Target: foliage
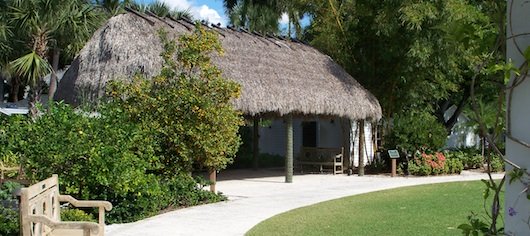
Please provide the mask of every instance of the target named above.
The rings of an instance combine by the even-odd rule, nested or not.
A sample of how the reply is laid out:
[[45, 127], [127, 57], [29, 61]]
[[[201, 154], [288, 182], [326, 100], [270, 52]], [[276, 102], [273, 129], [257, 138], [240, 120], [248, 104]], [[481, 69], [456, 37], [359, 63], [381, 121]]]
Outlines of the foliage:
[[393, 128], [391, 133], [388, 138], [388, 147], [396, 147], [406, 151], [409, 153], [413, 153], [418, 150], [438, 150], [444, 146], [447, 135], [445, 129], [441, 124], [437, 122], [435, 117], [427, 112], [421, 111], [423, 112], [413, 112], [403, 113], [395, 116], [393, 120]]
[[73, 208], [64, 208], [66, 209], [61, 209], [60, 214], [61, 221], [78, 221], [93, 222], [97, 222], [93, 216], [87, 213], [82, 210]]
[[451, 157], [446, 157], [443, 153], [437, 152], [433, 154], [421, 153], [417, 152], [413, 160], [408, 161], [408, 170], [409, 174], [422, 176], [444, 174], [460, 174], [463, 169], [463, 165], [460, 159]]
[[7, 182], [0, 184], [0, 235], [13, 236], [19, 235], [19, 222], [18, 201], [14, 195], [15, 190], [21, 188], [20, 184], [13, 182]]
[[6, 208], [1, 205], [0, 206], [0, 235], [11, 236], [18, 236], [19, 234], [19, 214], [17, 210], [9, 209], [11, 208]]
[[221, 71], [215, 66], [211, 64], [209, 54], [214, 52], [223, 53], [216, 34], [206, 30], [199, 25], [193, 34], [181, 36], [178, 43], [168, 38], [167, 33], [161, 31], [160, 35], [166, 51], [161, 54], [165, 61], [161, 74], [150, 80], [137, 76], [130, 83], [118, 82], [110, 83], [108, 93], [111, 104], [122, 109], [131, 121], [150, 128], [156, 136], [160, 146], [161, 157], [165, 167], [159, 170], [165, 175], [171, 176], [175, 173], [191, 170], [193, 164], [210, 169], [224, 169], [235, 154], [240, 143], [240, 138], [237, 133], [240, 125], [244, 124], [239, 112], [234, 109], [230, 101], [240, 95], [240, 88], [238, 84], [221, 77]]
[[484, 164], [484, 159], [477, 149], [469, 148], [468, 149], [464, 149], [451, 151], [446, 151], [445, 154], [450, 157], [452, 158], [459, 159], [462, 163], [464, 167], [465, 170], [470, 169], [475, 169], [482, 168]]
[[[11, 75], [9, 79], [12, 86], [9, 97], [16, 102], [17, 96], [12, 94], [18, 93], [19, 83], [24, 89], [26, 85], [30, 87], [29, 106], [31, 116], [36, 117], [35, 105], [40, 99], [44, 83], [43, 78], [46, 74], [59, 69], [60, 56], [63, 52], [63, 65], [69, 64], [71, 60], [101, 23], [103, 18], [101, 12], [88, 1], [78, 0], [63, 1], [59, 0], [13, 0], [2, 2], [6, 5], [0, 9], [0, 18], [4, 24], [0, 26], [0, 47], [6, 48], [0, 60], [1, 70], [9, 71]], [[53, 95], [55, 89], [55, 76], [50, 85], [50, 91]]]
[[[460, 229], [464, 235], [479, 235], [479, 233], [482, 235], [503, 235], [504, 228], [497, 225], [500, 222], [493, 220], [495, 217], [487, 212], [487, 217], [478, 217], [480, 216], [472, 211], [468, 218], [468, 223], [465, 223], [458, 226], [458, 229]], [[495, 208], [499, 211], [501, 211], [500, 197], [498, 189], [504, 181], [504, 179], [500, 181], [494, 181], [486, 180], [482, 179], [481, 181], [485, 186], [482, 197], [483, 197], [484, 206], [490, 205]], [[495, 193], [492, 197], [491, 192]]]
[[504, 168], [505, 164], [503, 160], [502, 160], [500, 156], [492, 154], [491, 153], [489, 157], [490, 159], [490, 171], [493, 172], [500, 172], [504, 171]]
[[391, 166], [389, 164], [390, 161], [386, 161], [389, 159], [379, 158], [374, 158], [374, 160], [368, 163], [365, 167], [365, 168], [367, 171], [368, 172], [376, 173], [387, 172], [391, 170]]
[[[276, 0], [270, 1], [248, 0], [224, 0], [224, 5], [231, 24], [237, 27], [243, 27], [248, 29], [251, 31], [256, 31], [264, 34], [269, 33], [279, 33], [279, 20], [286, 16], [289, 21], [287, 28], [287, 36], [291, 37], [294, 33], [296, 37], [300, 37], [302, 33], [301, 21], [309, 6], [307, 1], [303, 0]], [[290, 29], [294, 27], [294, 31]]]
[[150, 130], [129, 121], [120, 109], [113, 107], [102, 107], [98, 116], [83, 110], [75, 110], [67, 105], [58, 103], [34, 121], [14, 117], [0, 129], [0, 133], [12, 134], [4, 131], [17, 130], [17, 134], [0, 136], [0, 143], [9, 143], [6, 148], [21, 157], [28, 177], [33, 180], [41, 180], [60, 172], [61, 193], [72, 195], [79, 199], [100, 199], [110, 201], [114, 206], [113, 210], [107, 214], [109, 222], [124, 222], [142, 219], [170, 206], [187, 206], [207, 202], [223, 200], [220, 196], [202, 190], [204, 183], [194, 179], [188, 173], [175, 173], [171, 176], [157, 175], [164, 165], [158, 153], [161, 148], [156, 138]]
[[463, 235], [469, 236], [472, 235], [479, 235], [479, 233], [482, 235], [487, 235], [488, 231], [489, 231], [488, 226], [488, 225], [479, 218], [478, 218], [476, 214], [472, 212], [472, 214], [468, 216], [468, 222], [470, 223], [458, 225], [458, 229], [462, 230]]
[[494, 43], [498, 32], [492, 20], [487, 3], [454, 0], [418, 1], [341, 1], [333, 0], [331, 1], [311, 2], [310, 13], [313, 19], [306, 35], [306, 39], [317, 48], [332, 57], [360, 82], [365, 87], [375, 94], [382, 106], [386, 118], [391, 118], [395, 113], [405, 109], [424, 110], [430, 112], [437, 110], [440, 102], [448, 101], [455, 106], [462, 97], [466, 97], [465, 88], [469, 86], [469, 79], [476, 65], [491, 56], [485, 53]]

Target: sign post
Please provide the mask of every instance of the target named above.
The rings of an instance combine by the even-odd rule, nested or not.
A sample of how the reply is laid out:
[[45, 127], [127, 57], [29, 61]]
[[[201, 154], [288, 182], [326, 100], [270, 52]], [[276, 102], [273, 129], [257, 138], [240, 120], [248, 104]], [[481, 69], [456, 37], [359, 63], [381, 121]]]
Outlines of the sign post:
[[395, 177], [396, 175], [397, 164], [396, 161], [400, 156], [398, 151], [396, 150], [388, 150], [388, 153], [391, 159], [391, 177]]

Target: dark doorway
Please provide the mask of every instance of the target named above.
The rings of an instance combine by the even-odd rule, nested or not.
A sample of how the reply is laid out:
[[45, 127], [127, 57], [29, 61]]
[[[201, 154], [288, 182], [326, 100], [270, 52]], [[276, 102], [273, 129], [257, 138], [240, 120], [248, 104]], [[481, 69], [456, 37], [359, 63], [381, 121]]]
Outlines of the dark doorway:
[[317, 147], [317, 124], [316, 120], [311, 122], [302, 122], [302, 129], [303, 127], [302, 134], [302, 143], [304, 147]]

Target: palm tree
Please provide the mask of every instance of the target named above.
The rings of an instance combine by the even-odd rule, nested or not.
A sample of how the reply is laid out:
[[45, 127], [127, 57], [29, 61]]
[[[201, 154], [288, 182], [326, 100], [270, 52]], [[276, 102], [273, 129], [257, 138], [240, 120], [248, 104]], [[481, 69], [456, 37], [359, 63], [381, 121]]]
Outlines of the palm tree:
[[224, 0], [224, 5], [231, 24], [236, 26], [245, 27], [252, 31], [256, 31], [264, 33], [276, 33], [279, 31], [278, 26], [278, 22], [284, 13], [289, 17], [288, 32], [288, 36], [292, 35], [291, 29], [291, 25], [294, 25], [296, 36], [301, 36], [301, 30], [300, 21], [306, 11], [308, 5], [305, 0], [274, 0], [270, 1], [258, 0]]
[[165, 17], [170, 15], [171, 10], [170, 6], [163, 2], [156, 0], [158, 1], [153, 2], [150, 4], [147, 7], [149, 11], [160, 17]]
[[[42, 84], [42, 77], [49, 72], [54, 72], [58, 69], [60, 52], [63, 50], [71, 55], [75, 54], [98, 26], [101, 21], [101, 15], [89, 2], [82, 0], [72, 0], [68, 1], [56, 0], [5, 0], [8, 11], [6, 20], [13, 30], [13, 37], [11, 41], [20, 43], [16, 47], [17, 51], [23, 52], [23, 55], [14, 55], [16, 59], [10, 62], [14, 74], [21, 77], [30, 88], [29, 105], [31, 117], [36, 115], [35, 103], [40, 99]], [[56, 77], [52, 75], [50, 97], [53, 97], [56, 84]], [[48, 56], [53, 51], [51, 61]]]

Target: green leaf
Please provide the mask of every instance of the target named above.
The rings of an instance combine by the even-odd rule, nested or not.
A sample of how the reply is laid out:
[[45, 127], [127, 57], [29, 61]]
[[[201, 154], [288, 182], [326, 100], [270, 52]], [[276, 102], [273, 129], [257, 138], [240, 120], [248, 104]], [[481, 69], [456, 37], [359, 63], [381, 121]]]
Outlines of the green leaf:
[[512, 182], [518, 180], [520, 181], [521, 180], [523, 176], [526, 171], [526, 169], [522, 169], [516, 168], [511, 171], [508, 172], [509, 180], [509, 184], [510, 184], [514, 183]]
[[51, 68], [50, 64], [46, 60], [41, 57], [34, 51], [31, 52], [15, 60], [10, 63], [15, 73], [24, 78], [31, 87], [34, 88], [36, 87], [40, 79], [50, 72], [51, 72]]

